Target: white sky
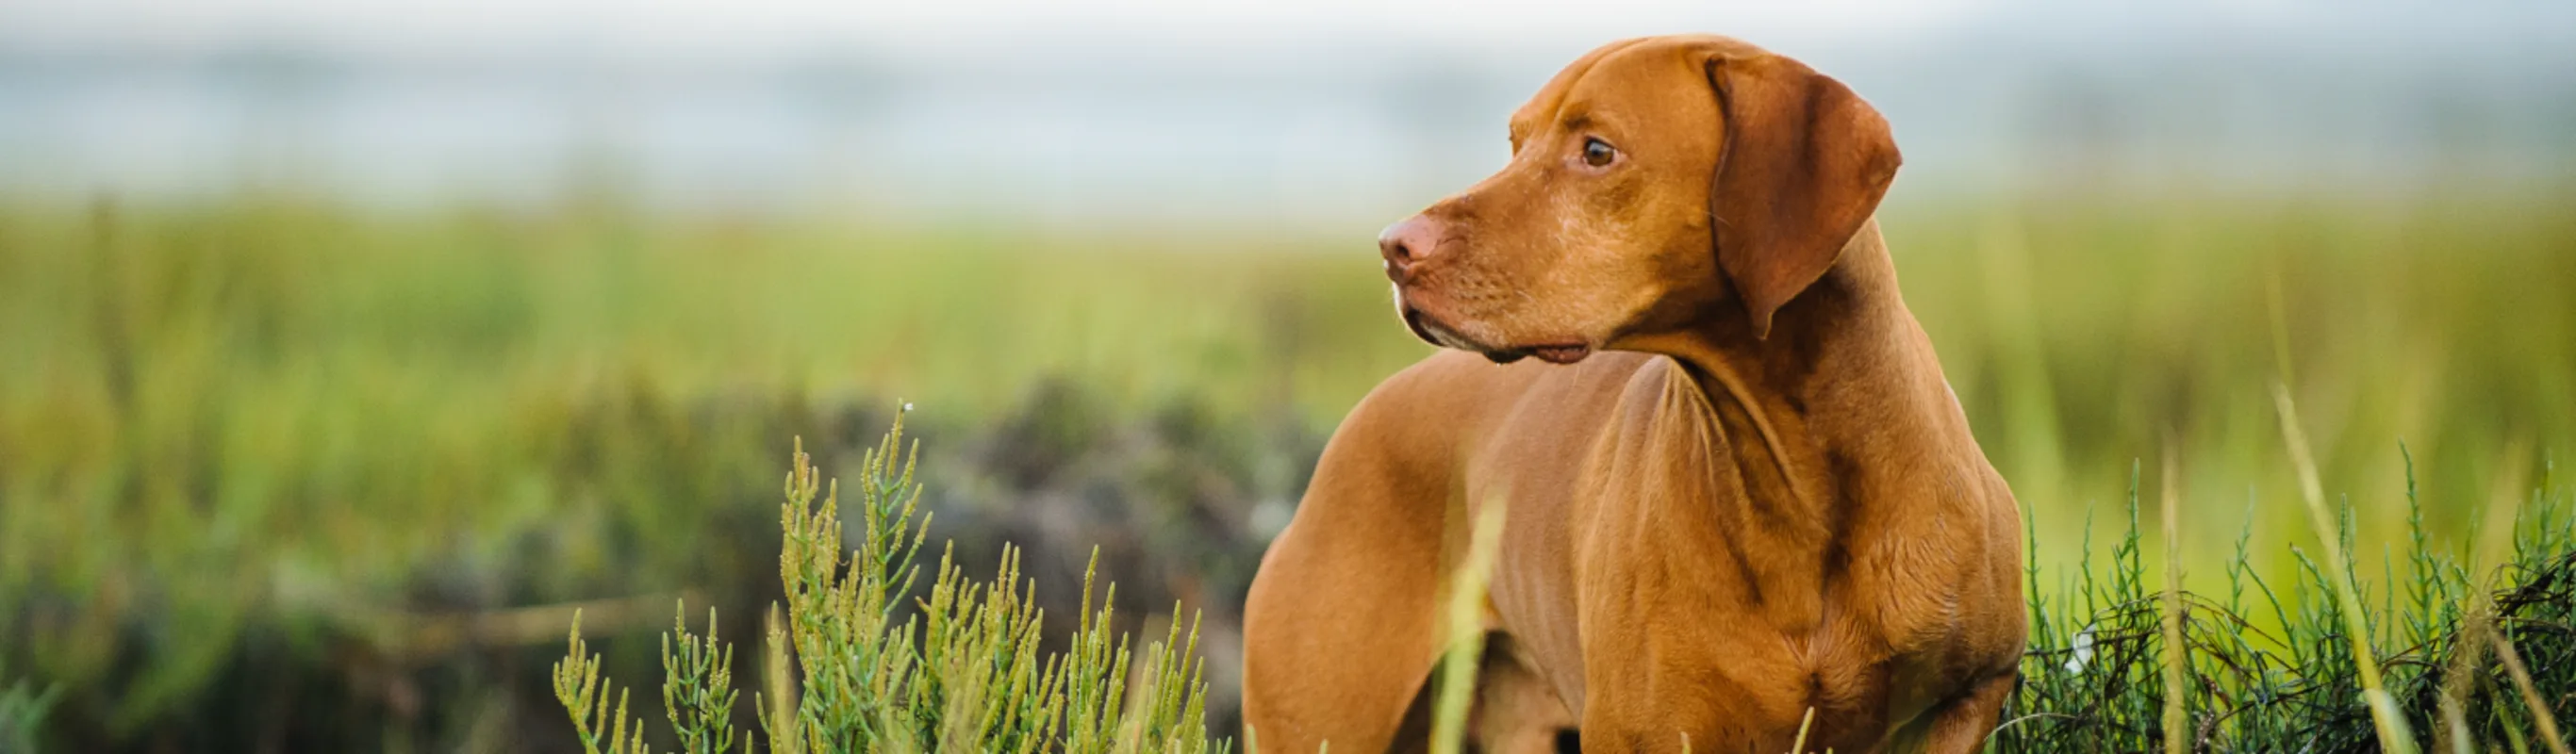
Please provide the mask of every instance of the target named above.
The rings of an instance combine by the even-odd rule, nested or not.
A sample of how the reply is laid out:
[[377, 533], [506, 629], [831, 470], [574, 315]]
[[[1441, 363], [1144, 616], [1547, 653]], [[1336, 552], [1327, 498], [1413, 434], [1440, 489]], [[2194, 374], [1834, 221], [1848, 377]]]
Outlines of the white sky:
[[1171, 46], [1224, 45], [1324, 36], [1455, 43], [1508, 44], [1563, 38], [1595, 40], [1617, 35], [1721, 27], [1731, 33], [1863, 35], [1906, 32], [1994, 5], [1983, 0], [1837, 0], [1808, 3], [1695, 2], [1687, 0], [1589, 0], [1545, 3], [1461, 2], [1454, 0], [1308, 0], [1304, 2], [1248, 2], [1241, 0], [622, 0], [439, 0], [431, 3], [372, 0], [0, 0], [0, 45], [55, 51], [100, 48], [184, 51], [271, 41], [394, 54], [451, 54], [482, 49], [561, 49], [613, 53], [757, 57], [775, 50], [857, 42], [935, 53], [979, 40], [1108, 37]]
[[993, 50], [1158, 51], [1218, 58], [1254, 51], [1309, 52], [1339, 46], [1499, 51], [1551, 58], [1621, 36], [1688, 31], [1725, 32], [1789, 51], [1929, 36], [1970, 27], [2028, 29], [2045, 38], [2131, 37], [2160, 27], [2186, 41], [2212, 31], [2286, 42], [2350, 36], [2390, 40], [2440, 39], [2438, 45], [2477, 47], [2505, 39], [2552, 48], [2576, 36], [2576, 3], [2559, 0], [2118, 0], [2067, 3], [2056, 0], [1824, 0], [1817, 2], [1753, 2], [1746, 0], [1553, 0], [1546, 2], [1429, 0], [103, 0], [0, 0], [0, 52], [186, 53], [273, 46], [364, 57], [437, 59], [493, 54], [698, 61], [765, 61], [864, 48], [871, 55], [937, 59], [989, 55]]
[[[894, 184], [869, 179], [901, 174], [901, 200], [936, 206], [1013, 202], [1086, 214], [1106, 202], [1170, 212], [1177, 196], [1267, 213], [1322, 206], [1374, 216], [1492, 169], [1500, 116], [1565, 60], [1612, 38], [1684, 31], [1729, 33], [1804, 59], [1862, 88], [1906, 133], [1911, 186], [1952, 171], [1975, 180], [2053, 161], [2085, 121], [2118, 125], [2082, 132], [2081, 146], [2165, 176], [2185, 156], [2216, 169], [2362, 185], [2415, 165], [2496, 164], [2526, 172], [2564, 171], [2566, 106], [2576, 88], [2576, 0], [1548, 0], [1300, 0], [0, 0], [0, 186], [71, 192], [234, 186], [264, 175], [319, 175], [328, 185], [468, 195], [547, 190], [606, 142], [632, 163], [636, 184], [691, 194], [828, 197]], [[491, 62], [491, 66], [347, 66], [354, 75], [265, 88], [218, 77], [128, 75], [155, 67], [52, 65], [53, 54], [202, 65], [204, 52], [310, 52], [337, 61]], [[801, 77], [807, 63], [843, 73], [847, 91]], [[1220, 97], [1202, 78], [1258, 84]], [[1135, 160], [1139, 141], [1170, 159]]]

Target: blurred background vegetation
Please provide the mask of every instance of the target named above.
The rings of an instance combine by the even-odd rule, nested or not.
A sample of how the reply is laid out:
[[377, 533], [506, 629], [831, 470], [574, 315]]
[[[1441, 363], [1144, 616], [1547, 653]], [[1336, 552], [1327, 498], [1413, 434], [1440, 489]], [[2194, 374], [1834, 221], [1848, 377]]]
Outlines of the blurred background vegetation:
[[1334, 422], [1378, 380], [1427, 354], [1391, 317], [1370, 240], [1378, 227], [1497, 166], [1504, 114], [1558, 65], [1601, 40], [1638, 31], [1721, 29], [1794, 53], [1845, 79], [1891, 114], [1910, 164], [1881, 215], [1906, 287], [1983, 444], [2032, 518], [2041, 578], [2062, 580], [2086, 536], [2113, 537], [2134, 464], [2181, 459], [2187, 578], [2208, 585], [2248, 526], [2260, 569], [2286, 574], [2307, 531], [2267, 390], [2280, 379], [2299, 397], [2331, 494], [2349, 496], [2364, 581], [2404, 538], [2408, 450], [2435, 545], [2454, 550], [2505, 468], [2553, 474], [2576, 431], [2576, 55], [2566, 11], [2535, 5], [2234, 15], [2188, 4], [2138, 17], [1999, 8], [1885, 17], [1637, 8], [1413, 39], [1381, 27], [1440, 15], [1419, 2], [1317, 12], [1104, 9], [1072, 20], [1004, 1], [915, 17], [769, 0], [744, 13], [650, 18], [564, 43], [548, 34], [614, 15], [574, 3], [495, 16], [541, 41], [283, 3], [147, 24], [119, 24], [115, 1], [0, 9], [0, 650], [0, 688], [50, 701], [44, 734], [65, 751], [540, 750], [573, 741], [545, 680], [574, 607], [614, 676], [647, 679], [674, 598], [715, 605], [727, 627], [750, 627], [777, 596], [776, 483], [793, 437], [837, 476], [909, 400], [937, 537], [985, 569], [1014, 541], [1061, 637], [1093, 546], [1134, 628], [1159, 636], [1175, 603], [1205, 613], [1215, 732], [1232, 731], [1239, 602], [1264, 543], [1286, 522]]
[[[660, 628], [669, 599], [697, 590], [765, 595], [724, 609], [740, 627], [775, 593], [774, 474], [789, 438], [801, 436], [828, 462], [851, 462], [902, 399], [915, 402], [938, 536], [957, 538], [968, 563], [990, 563], [1004, 539], [1021, 543], [1041, 584], [1074, 584], [1094, 543], [1129, 615], [1166, 614], [1174, 600], [1211, 613], [1211, 651], [1229, 665], [1233, 619], [1260, 548], [1284, 521], [1338, 412], [1427, 349], [1393, 325], [1362, 243], [1318, 238], [1217, 255], [1151, 234], [1073, 240], [937, 229], [655, 218], [625, 211], [468, 212], [391, 216], [286, 199], [174, 209], [11, 207], [0, 213], [0, 341], [12, 370], [0, 389], [0, 594], [9, 668], [66, 684], [55, 723], [83, 747], [119, 741], [349, 743], [363, 731], [430, 742], [513, 741], [513, 726], [557, 724], [538, 694], [568, 604], [588, 604], [613, 661], [648, 662], [650, 642], [614, 638]], [[2363, 543], [2401, 541], [2404, 481], [2399, 442], [2412, 450], [2435, 533], [2465, 532], [2507, 440], [2536, 437], [2554, 460], [2576, 421], [2576, 220], [2546, 198], [2453, 204], [2132, 203], [2058, 197], [1956, 208], [1892, 207], [1886, 221], [1908, 290], [1986, 447], [2035, 519], [2043, 563], [2069, 558], [2093, 509], [2116, 521], [2134, 461], [2181, 448], [2192, 552], [2219, 558], [2249, 524], [2260, 542], [2301, 542], [2303, 525], [2265, 389], [2275, 377], [2274, 280], [2296, 389], [2315, 429], [2329, 489], [2352, 496]]]

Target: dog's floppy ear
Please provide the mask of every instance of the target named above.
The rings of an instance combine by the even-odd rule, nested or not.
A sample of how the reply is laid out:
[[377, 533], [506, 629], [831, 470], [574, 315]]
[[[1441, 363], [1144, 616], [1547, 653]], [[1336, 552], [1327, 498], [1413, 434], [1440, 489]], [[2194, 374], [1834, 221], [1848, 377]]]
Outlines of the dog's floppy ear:
[[1832, 267], [1841, 250], [1872, 214], [1887, 190], [1901, 161], [1885, 118], [1843, 84], [1796, 61], [1769, 53], [1720, 49], [1707, 59], [1707, 75], [1718, 97], [1724, 132], [1710, 199], [1716, 259], [1745, 305], [1756, 338], [1767, 338], [1774, 313]]

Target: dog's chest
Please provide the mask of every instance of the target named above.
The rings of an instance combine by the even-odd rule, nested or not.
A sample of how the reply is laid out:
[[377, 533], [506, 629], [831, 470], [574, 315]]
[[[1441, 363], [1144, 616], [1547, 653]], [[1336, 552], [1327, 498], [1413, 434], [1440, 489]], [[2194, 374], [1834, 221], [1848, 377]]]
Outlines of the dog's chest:
[[1741, 411], [1663, 390], [1656, 401], [1622, 416], [1592, 449], [1576, 490], [1573, 569], [1586, 678], [1697, 679], [1680, 684], [1646, 683], [1669, 693], [1685, 687], [1711, 689], [1707, 702], [1749, 719], [1785, 718], [1791, 727], [1811, 707], [1854, 739], [1844, 750], [1866, 749], [1889, 725], [1901, 725], [1953, 693], [1943, 682], [1958, 646], [1966, 562], [1941, 539], [1971, 533], [1932, 508], [1856, 497], [1951, 485], [1871, 485], [1856, 480], [1870, 474], [1849, 472], [1830, 483], [1792, 483], [1781, 468], [1825, 467], [1817, 458], [1777, 463]]
[[1957, 621], [1939, 619], [1904, 603], [1957, 604], [1957, 588], [1945, 585], [1910, 594], [1898, 594], [1867, 588], [1853, 579], [1836, 582], [1822, 629], [1811, 639], [1810, 664], [1817, 678], [1818, 708], [1866, 709], [1886, 726], [1901, 726], [1955, 693], [1942, 669], [1955, 664], [1959, 643]]

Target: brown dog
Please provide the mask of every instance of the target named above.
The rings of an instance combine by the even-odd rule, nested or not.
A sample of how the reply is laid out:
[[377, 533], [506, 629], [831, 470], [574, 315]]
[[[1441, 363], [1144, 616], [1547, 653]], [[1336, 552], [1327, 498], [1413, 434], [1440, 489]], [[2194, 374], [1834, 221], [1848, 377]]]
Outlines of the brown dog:
[[1812, 707], [1811, 750], [1972, 752], [1997, 722], [2025, 639], [2017, 504], [1974, 441], [1925, 335], [1904, 305], [1873, 214], [1900, 161], [1885, 120], [1842, 84], [1794, 61], [1726, 37], [1694, 36], [1625, 40], [1594, 50], [1561, 72], [1511, 118], [1512, 161], [1500, 173], [1390, 228], [1380, 241], [1403, 321], [1421, 338], [1450, 348], [1389, 379], [1353, 410], [1330, 443], [1293, 523], [1269, 549], [1246, 605], [1245, 719], [1266, 752], [1365, 752], [1411, 748], [1424, 742], [1428, 677], [1444, 637], [1440, 608], [1476, 510], [1499, 503], [1509, 511], [1486, 613], [1491, 634], [1471, 729], [1483, 751], [1569, 746], [1607, 751], [1784, 752]]

